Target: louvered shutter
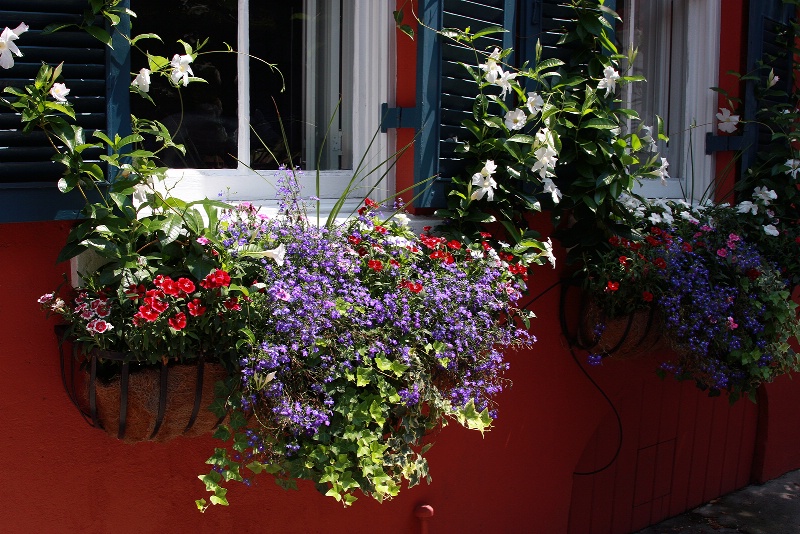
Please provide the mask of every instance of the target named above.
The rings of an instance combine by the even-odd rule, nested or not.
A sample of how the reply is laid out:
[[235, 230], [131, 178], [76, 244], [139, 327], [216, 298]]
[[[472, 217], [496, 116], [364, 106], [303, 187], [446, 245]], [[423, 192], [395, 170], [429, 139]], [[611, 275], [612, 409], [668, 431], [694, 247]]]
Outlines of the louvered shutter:
[[[787, 50], [785, 40], [791, 33], [790, 20], [795, 17], [796, 6], [785, 4], [780, 0], [750, 1], [748, 31], [747, 72], [754, 72], [761, 62], [769, 65], [780, 79], [778, 86], [790, 95], [793, 89], [793, 79], [792, 56]], [[758, 152], [771, 144], [771, 133], [769, 127], [753, 122], [749, 122], [745, 124], [743, 136], [742, 173], [757, 161]], [[748, 121], [755, 121], [758, 109], [771, 106], [782, 102], [760, 100], [756, 99], [754, 83], [749, 81], [745, 88], [744, 119]], [[767, 73], [760, 71], [764, 77]]]
[[[475, 55], [470, 49], [423, 29], [420, 33], [418, 48], [418, 76], [417, 105], [421, 130], [415, 146], [416, 177], [414, 182], [419, 183], [431, 176], [438, 175], [431, 185], [415, 203], [418, 207], [437, 208], [446, 206], [447, 185], [452, 177], [461, 171], [461, 161], [453, 157], [457, 138], [462, 141], [469, 139], [470, 134], [461, 124], [462, 119], [470, 117], [476, 91], [475, 83], [460, 63], [475, 64]], [[434, 28], [470, 28], [473, 32], [489, 26], [505, 27], [509, 32], [482, 38], [476, 45], [479, 49], [506, 48], [514, 46], [516, 5], [516, 0], [422, 0], [421, 13], [424, 23]], [[417, 194], [427, 187], [428, 183], [418, 186]]]
[[[87, 141], [93, 141], [90, 134], [96, 130], [124, 133], [129, 126], [128, 95], [129, 71], [124, 39], [116, 38], [113, 52], [102, 43], [75, 27], [46, 35], [41, 31], [50, 23], [79, 23], [88, 5], [87, 0], [3, 0], [0, 9], [0, 27], [15, 27], [22, 21], [30, 28], [15, 42], [24, 56], [15, 58], [12, 69], [0, 70], [0, 89], [9, 86], [21, 87], [32, 82], [43, 61], [54, 66], [64, 61], [62, 76], [70, 92], [68, 99], [74, 106], [77, 124], [85, 129]], [[28, 134], [21, 133], [19, 115], [0, 107], [0, 222], [47, 220], [75, 217], [84, 202], [77, 191], [66, 194], [59, 193], [56, 185], [64, 168], [49, 159], [54, 153], [43, 133], [36, 130]], [[100, 151], [84, 153], [87, 160], [98, 160]]]

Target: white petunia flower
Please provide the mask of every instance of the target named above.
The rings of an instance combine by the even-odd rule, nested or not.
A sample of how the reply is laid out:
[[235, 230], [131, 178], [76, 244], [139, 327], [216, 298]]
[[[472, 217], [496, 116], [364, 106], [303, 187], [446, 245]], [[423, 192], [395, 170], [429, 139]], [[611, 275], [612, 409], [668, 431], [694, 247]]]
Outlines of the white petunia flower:
[[492, 176], [496, 171], [497, 167], [493, 160], [487, 160], [485, 163], [483, 168], [472, 176], [472, 185], [479, 187], [473, 191], [470, 198], [473, 200], [480, 200], [485, 195], [488, 201], [493, 201], [493, 192], [497, 184]]
[[542, 181], [544, 193], [550, 193], [554, 204], [558, 204], [562, 198], [562, 194], [559, 189], [551, 179], [546, 177]]
[[620, 76], [617, 70], [610, 66], [609, 66], [604, 69], [603, 73], [604, 77], [602, 78], [598, 84], [597, 90], [599, 91], [606, 88], [606, 96], [608, 96], [615, 91], [616, 83]]
[[542, 243], [544, 247], [543, 254], [547, 259], [555, 270], [556, 267], [556, 260], [555, 256], [553, 252], [553, 246], [552, 242], [550, 238], [548, 238], [547, 241]]
[[748, 212], [755, 216], [758, 212], [758, 205], [750, 201], [742, 201], [737, 205], [737, 209], [738, 213], [743, 214]]
[[797, 180], [797, 176], [800, 171], [800, 159], [788, 159], [784, 165], [790, 168], [784, 172], [788, 175], [791, 175], [792, 179]]
[[527, 118], [525, 113], [522, 109], [518, 108], [512, 111], [508, 111], [505, 115], [504, 119], [505, 125], [509, 130], [518, 130], [522, 129], [525, 125]]
[[544, 102], [541, 96], [536, 92], [529, 92], [527, 100], [526, 105], [531, 115], [535, 116], [539, 114], [544, 106]]
[[170, 76], [173, 83], [177, 85], [182, 84], [183, 86], [187, 86], [189, 82], [189, 77], [194, 75], [189, 64], [194, 60], [190, 55], [181, 55], [175, 54], [170, 63], [173, 69]]
[[145, 93], [149, 92], [150, 84], [151, 83], [150, 78], [151, 71], [146, 68], [142, 68], [131, 84], [132, 86], [137, 88], [141, 91]]
[[67, 102], [66, 96], [70, 93], [70, 89], [67, 88], [64, 83], [54, 83], [50, 91], [51, 96], [55, 99], [60, 102]]
[[770, 201], [777, 199], [777, 195], [774, 190], [770, 190], [765, 187], [758, 187], [754, 188], [753, 197], [754, 199], [759, 200], [766, 206], [770, 205]]
[[719, 122], [718, 125], [718, 129], [723, 132], [732, 133], [736, 131], [739, 120], [739, 115], [732, 115], [730, 110], [726, 108], [720, 108], [720, 113], [717, 113], [716, 116]]
[[770, 224], [771, 225], [767, 225], [763, 226], [763, 231], [764, 229], [765, 234], [772, 236], [776, 236], [780, 235], [778, 230], [774, 225]]
[[690, 222], [697, 224], [699, 223], [699, 220], [693, 216], [690, 212], [684, 211], [680, 213], [680, 217]]
[[6, 26], [0, 35], [0, 68], [8, 69], [14, 66], [14, 55], [21, 57], [22, 53], [13, 41], [17, 40], [21, 34], [28, 30], [28, 26], [24, 22], [19, 24], [16, 28], [12, 30]]
[[485, 76], [485, 80], [489, 83], [495, 83], [496, 80], [502, 76], [503, 70], [499, 63], [500, 55], [501, 52], [499, 48], [495, 48], [491, 54], [489, 55], [485, 64], [479, 64], [479, 68], [486, 73]]
[[548, 169], [555, 167], [557, 160], [557, 152], [549, 146], [544, 145], [539, 148], [533, 153], [537, 160], [531, 168], [534, 173], [539, 173], [540, 178], [544, 179], [549, 175], [553, 175]]
[[667, 167], [669, 166], [667, 159], [662, 157], [661, 160], [661, 166], [653, 172], [660, 178], [662, 185], [666, 185], [666, 179], [670, 177], [667, 171]]
[[517, 74], [504, 71], [494, 82], [496, 85], [500, 86], [502, 90], [500, 96], [501, 99], [508, 93], [512, 91], [511, 81], [516, 78]]

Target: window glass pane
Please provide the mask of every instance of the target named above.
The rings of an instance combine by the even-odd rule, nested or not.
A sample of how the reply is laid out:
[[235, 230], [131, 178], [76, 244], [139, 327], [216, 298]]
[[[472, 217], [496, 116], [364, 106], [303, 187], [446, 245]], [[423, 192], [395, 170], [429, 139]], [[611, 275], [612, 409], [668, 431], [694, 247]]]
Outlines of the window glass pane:
[[[133, 114], [139, 117], [161, 120], [173, 134], [175, 141], [184, 145], [186, 149], [185, 156], [176, 151], [160, 154], [164, 164], [174, 168], [235, 168], [237, 164], [237, 79], [235, 54], [222, 52], [210, 54], [202, 54], [190, 65], [195, 76], [205, 79], [208, 83], [193, 83], [176, 90], [165, 77], [152, 77], [150, 93], [155, 105], [133, 94], [131, 104]], [[200, 41], [210, 38], [203, 51], [226, 50], [225, 42], [235, 48], [237, 36], [237, 6], [235, 0], [131, 0], [131, 7], [138, 17], [133, 20], [133, 34], [155, 33], [162, 38], [163, 43], [153, 39], [141, 40], [137, 46], [150, 53], [171, 59], [175, 54], [184, 54], [183, 47], [176, 40], [182, 40], [196, 47]], [[132, 70], [137, 71], [148, 64], [143, 53], [134, 50], [132, 54]]]
[[[343, 117], [349, 117], [351, 106], [342, 89], [342, 79], [348, 63], [342, 61], [343, 42], [345, 34], [342, 30], [343, 17], [341, 0], [287, 0], [280, 2], [250, 2], [250, 54], [275, 64], [280, 74], [255, 59], [250, 60], [250, 119], [253, 131], [251, 142], [252, 167], [262, 169], [276, 167], [270, 152], [282, 163], [292, 163], [307, 169], [316, 168], [317, 161], [321, 170], [349, 168], [349, 155], [341, 149], [350, 135], [347, 122]], [[286, 137], [284, 142], [281, 125]]]
[[684, 146], [689, 134], [689, 125], [685, 117], [686, 109], [687, 58], [686, 9], [684, 0], [628, 0], [625, 4], [622, 33], [625, 50], [632, 46], [639, 50], [633, 66], [634, 74], [643, 75], [648, 82], [629, 84], [626, 95], [627, 105], [638, 111], [643, 123], [654, 126], [656, 114], [663, 119], [665, 131], [670, 138], [669, 144], [658, 141], [659, 152], [670, 161], [669, 173], [674, 178], [686, 177]]

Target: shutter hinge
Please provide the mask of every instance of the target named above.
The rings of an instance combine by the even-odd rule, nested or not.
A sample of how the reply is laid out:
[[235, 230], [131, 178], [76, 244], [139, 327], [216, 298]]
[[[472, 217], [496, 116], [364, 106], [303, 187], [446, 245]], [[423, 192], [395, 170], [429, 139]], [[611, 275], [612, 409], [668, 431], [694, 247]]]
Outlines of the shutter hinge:
[[722, 151], [737, 151], [742, 149], [744, 145], [744, 136], [727, 136], [715, 135], [709, 131], [706, 135], [705, 153], [709, 155], [715, 152]]
[[420, 118], [420, 112], [418, 107], [409, 108], [400, 107], [390, 108], [386, 102], [381, 105], [381, 132], [384, 133], [391, 128], [419, 128], [421, 123]]

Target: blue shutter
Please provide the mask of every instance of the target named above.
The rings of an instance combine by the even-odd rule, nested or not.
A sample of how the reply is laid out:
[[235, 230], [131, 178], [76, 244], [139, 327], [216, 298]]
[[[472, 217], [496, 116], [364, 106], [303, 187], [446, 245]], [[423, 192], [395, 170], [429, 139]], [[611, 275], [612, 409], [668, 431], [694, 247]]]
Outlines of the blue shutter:
[[[94, 130], [125, 134], [129, 129], [128, 89], [130, 68], [127, 41], [120, 36], [115, 37], [113, 51], [83, 31], [73, 28], [46, 35], [41, 32], [50, 23], [80, 23], [88, 6], [87, 0], [3, 0], [0, 10], [0, 27], [15, 27], [22, 21], [30, 27], [16, 42], [24, 56], [15, 58], [14, 68], [0, 71], [0, 89], [9, 86], [21, 87], [31, 83], [43, 61], [53, 66], [64, 61], [63, 78], [70, 91], [68, 99], [74, 106], [77, 123], [85, 129], [88, 142]], [[74, 218], [83, 205], [84, 201], [77, 190], [64, 195], [58, 191], [56, 184], [62, 173], [63, 167], [50, 161], [53, 151], [43, 134], [35, 131], [26, 135], [21, 133], [19, 116], [2, 107], [0, 111], [0, 222], [17, 222]], [[88, 159], [97, 159], [100, 153], [89, 154]], [[129, 31], [127, 26], [121, 26], [122, 31]]]
[[[469, 49], [422, 28], [418, 33], [417, 81], [416, 109], [383, 109], [383, 128], [402, 127], [414, 127], [419, 130], [415, 145], [415, 195], [419, 195], [414, 206], [425, 208], [437, 208], [446, 206], [447, 184], [461, 169], [460, 161], [454, 157], [455, 139], [464, 140], [469, 138], [469, 132], [461, 126], [461, 121], [470, 116], [476, 91], [474, 82], [458, 61], [473, 65], [476, 56]], [[436, 29], [451, 28], [479, 30], [489, 26], [500, 26], [510, 31], [483, 38], [475, 45], [480, 49], [493, 47], [504, 48], [514, 47], [516, 0], [420, 0], [419, 15], [425, 25]], [[431, 183], [427, 179], [437, 176]]]
[[[787, 94], [791, 94], [793, 81], [792, 55], [787, 52], [785, 45], [781, 45], [780, 41], [787, 33], [791, 34], [790, 21], [795, 15], [796, 6], [784, 3], [780, 0], [750, 1], [747, 43], [747, 63], [745, 72], [754, 72], [762, 61], [773, 67], [776, 75], [780, 78], [779, 83]], [[771, 134], [768, 127], [751, 122], [745, 124], [743, 136], [742, 173], [757, 161], [757, 155], [761, 148], [766, 147], [771, 141]], [[759, 102], [756, 98], [754, 82], [748, 82], [745, 88], [744, 109], [744, 120], [754, 121], [759, 107], [769, 106], [778, 102]], [[759, 71], [765, 77], [767, 73]]]

